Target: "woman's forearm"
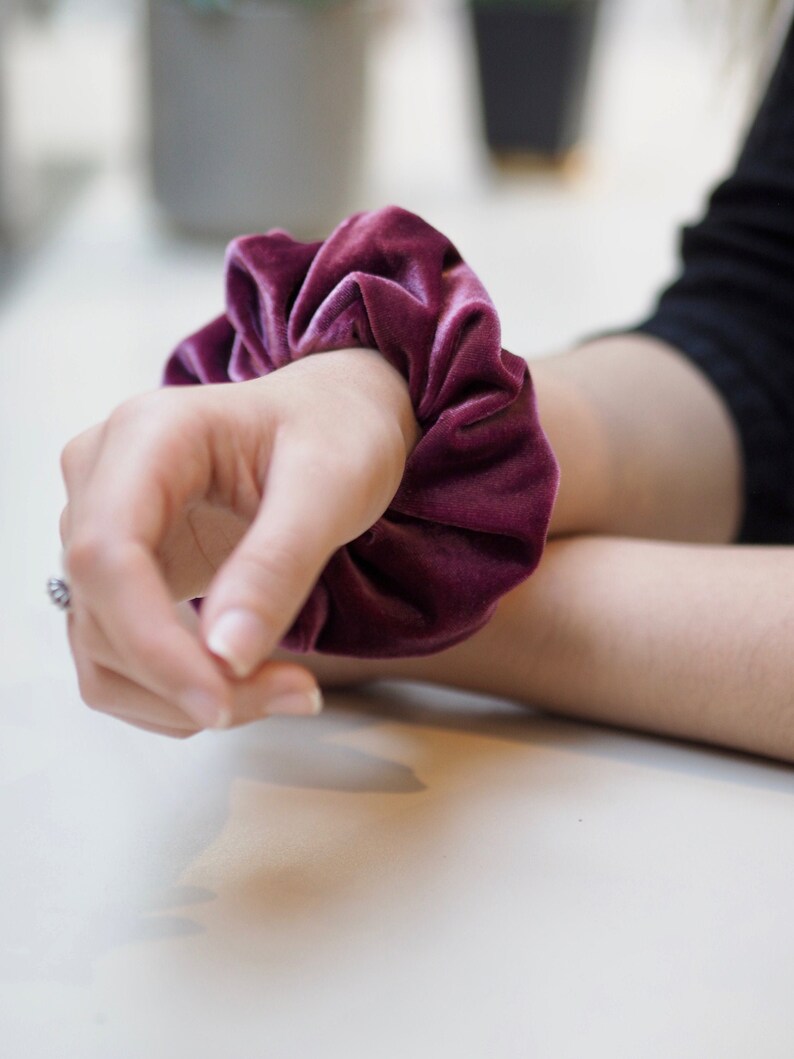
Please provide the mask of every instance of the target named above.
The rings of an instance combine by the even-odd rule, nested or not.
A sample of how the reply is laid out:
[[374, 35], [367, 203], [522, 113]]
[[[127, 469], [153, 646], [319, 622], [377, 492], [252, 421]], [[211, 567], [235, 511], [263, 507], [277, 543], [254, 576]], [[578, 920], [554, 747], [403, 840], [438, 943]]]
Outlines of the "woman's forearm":
[[642, 335], [623, 335], [591, 342], [571, 352], [535, 362], [532, 367], [541, 418], [561, 465], [562, 482], [552, 527], [552, 539], [535, 574], [503, 598], [488, 625], [464, 643], [431, 656], [379, 662], [314, 655], [304, 659], [326, 685], [388, 677], [420, 680], [509, 697], [570, 715], [794, 760], [794, 668], [788, 643], [794, 610], [787, 584], [794, 579], [794, 550], [719, 546], [734, 539], [741, 516], [742, 467], [736, 431], [719, 396], [700, 372], [672, 348]]
[[569, 352], [535, 361], [532, 366], [541, 420], [561, 466], [561, 486], [551, 528], [552, 535], [594, 533], [722, 544], [734, 539], [741, 516], [741, 457], [736, 431], [721, 399], [706, 378], [681, 354], [658, 340], [636, 333], [594, 340]]
[[[551, 536], [592, 533], [723, 544], [734, 539], [741, 515], [741, 456], [736, 431], [718, 394], [699, 370], [674, 349], [659, 340], [639, 334], [623, 334], [592, 341], [564, 353], [533, 361], [531, 368], [541, 420], [561, 467], [561, 485], [551, 524]], [[349, 371], [352, 385], [364, 386], [399, 423], [409, 453], [419, 436], [404, 379], [374, 351], [351, 349], [323, 355], [329, 371]]]
[[[593, 533], [724, 544], [734, 538], [741, 515], [741, 456], [735, 429], [720, 398], [706, 378], [686, 358], [661, 341], [639, 334], [623, 334], [588, 342], [570, 351], [534, 361], [531, 367], [541, 420], [561, 467], [561, 482], [550, 531], [552, 536]], [[348, 372], [351, 385], [363, 387], [400, 426], [409, 453], [419, 435], [405, 381], [376, 351], [352, 349], [323, 354], [323, 365], [333, 374]]]
[[790, 647], [794, 622], [794, 549], [721, 547], [673, 544], [611, 538], [584, 537], [551, 542], [536, 574], [503, 599], [489, 624], [468, 641], [436, 656], [381, 665], [381, 674], [442, 684], [515, 699], [571, 716], [725, 746], [794, 761], [794, 655]]

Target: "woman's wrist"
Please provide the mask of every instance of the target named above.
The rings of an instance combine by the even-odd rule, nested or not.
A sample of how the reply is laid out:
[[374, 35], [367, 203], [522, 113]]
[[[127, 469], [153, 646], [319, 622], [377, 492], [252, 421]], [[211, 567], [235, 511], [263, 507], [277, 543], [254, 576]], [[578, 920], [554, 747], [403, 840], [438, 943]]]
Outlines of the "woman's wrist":
[[[787, 548], [713, 547], [602, 537], [582, 537], [551, 542], [536, 574], [505, 596], [488, 624], [464, 642], [433, 656], [369, 662], [346, 674], [350, 680], [402, 679], [442, 685], [508, 699], [571, 717], [718, 745], [794, 762], [794, 742], [791, 701], [792, 667], [787, 632], [791, 609], [784, 581], [792, 560]], [[320, 658], [319, 682], [345, 675]]]
[[407, 381], [377, 350], [351, 347], [314, 354], [288, 365], [288, 370], [300, 369], [327, 373], [332, 378], [356, 389], [361, 397], [371, 403], [398, 428], [404, 445], [406, 458], [410, 455], [422, 434], [411, 403]]
[[352, 363], [372, 398], [393, 416], [401, 432], [405, 446], [406, 458], [411, 454], [421, 435], [421, 430], [417, 421], [411, 401], [407, 381], [378, 351], [367, 349], [347, 349], [340, 352]]
[[331, 483], [366, 495], [355, 507], [355, 534], [347, 517], [343, 554], [333, 552], [283, 642], [285, 646], [369, 656], [427, 654], [464, 639], [486, 619], [499, 597], [532, 573], [542, 553], [558, 480], [557, 464], [540, 427], [525, 362], [500, 346], [498, 315], [481, 283], [448, 239], [417, 216], [395, 206], [347, 217], [322, 243], [299, 243], [281, 230], [238, 238], [226, 251], [226, 311], [180, 343], [172, 353], [162, 375], [167, 386], [254, 381], [304, 410], [304, 417], [273, 420], [274, 448], [299, 460], [307, 439], [320, 440], [321, 491]]

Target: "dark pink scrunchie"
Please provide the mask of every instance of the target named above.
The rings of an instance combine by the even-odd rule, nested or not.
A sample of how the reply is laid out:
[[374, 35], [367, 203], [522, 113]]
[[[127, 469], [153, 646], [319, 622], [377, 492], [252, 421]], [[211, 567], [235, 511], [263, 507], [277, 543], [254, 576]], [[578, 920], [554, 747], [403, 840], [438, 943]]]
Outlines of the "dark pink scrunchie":
[[487, 623], [500, 597], [531, 574], [541, 557], [558, 481], [557, 463], [538, 420], [532, 382], [525, 361], [501, 348], [498, 314], [479, 280], [445, 236], [411, 212], [393, 206], [347, 217], [324, 242], [300, 243], [283, 230], [237, 238], [228, 247], [226, 262], [226, 313], [178, 345], [165, 367], [165, 384], [236, 382], [259, 377], [308, 354], [346, 347], [374, 347], [405, 377], [422, 436], [407, 461], [402, 482], [388, 509], [372, 528], [334, 553], [282, 643], [285, 648], [373, 658], [431, 654], [459, 642]]

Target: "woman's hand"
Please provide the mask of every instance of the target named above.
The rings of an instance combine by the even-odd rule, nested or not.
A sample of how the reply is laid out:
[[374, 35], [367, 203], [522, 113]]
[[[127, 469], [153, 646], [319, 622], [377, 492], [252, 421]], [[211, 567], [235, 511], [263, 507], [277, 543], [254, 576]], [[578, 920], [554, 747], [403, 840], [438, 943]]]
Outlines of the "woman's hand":
[[[68, 632], [83, 696], [90, 705], [142, 727], [173, 735], [189, 735], [203, 728], [239, 724], [275, 712], [317, 712], [321, 700], [313, 677], [302, 665], [266, 661], [295, 618], [332, 553], [376, 522], [398, 489], [406, 459], [419, 436], [404, 379], [375, 351], [354, 349], [312, 355], [253, 382], [161, 389], [132, 399], [67, 445], [61, 461], [69, 499], [60, 524], [72, 597]], [[205, 595], [197, 630], [193, 631], [179, 618], [176, 602]]]

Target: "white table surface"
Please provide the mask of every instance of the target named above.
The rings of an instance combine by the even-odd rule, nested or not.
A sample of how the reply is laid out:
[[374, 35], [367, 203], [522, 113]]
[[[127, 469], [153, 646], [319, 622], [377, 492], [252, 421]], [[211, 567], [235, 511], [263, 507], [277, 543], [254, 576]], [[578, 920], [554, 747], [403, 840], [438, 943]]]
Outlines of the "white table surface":
[[[0, 668], [0, 1054], [5, 1059], [306, 1059], [312, 1055], [358, 1059], [579, 1059], [583, 1057], [787, 1059], [794, 1053], [794, 772], [766, 761], [542, 717], [524, 706], [414, 685], [383, 685], [365, 695], [329, 695], [326, 713], [315, 719], [281, 718], [179, 744], [146, 734], [88, 710], [79, 702], [59, 614], [44, 600], [44, 580], [58, 566], [57, 517], [63, 500], [56, 458], [63, 443], [132, 392], [155, 385], [164, 356], [179, 337], [214, 313], [220, 304], [220, 250], [175, 242], [158, 226], [134, 172], [117, 161], [101, 174], [2, 304]], [[669, 266], [676, 218], [729, 147], [727, 130], [665, 185], [653, 178], [664, 145], [633, 140], [638, 102], [624, 93], [620, 107], [595, 114], [594, 164], [579, 182], [503, 183], [485, 174], [474, 146], [438, 137], [433, 175], [383, 141], [367, 205], [400, 200], [449, 233], [485, 280], [505, 320], [505, 344], [532, 353], [639, 313]], [[636, 75], [648, 106], [666, 114], [635, 57], [611, 66], [606, 80]], [[430, 19], [423, 40], [456, 73], [450, 35]], [[394, 66], [383, 63], [382, 91], [399, 66], [393, 38]], [[458, 176], [445, 162], [454, 146], [462, 160]], [[690, 136], [679, 99], [679, 135]], [[619, 154], [597, 161], [605, 143]]]

